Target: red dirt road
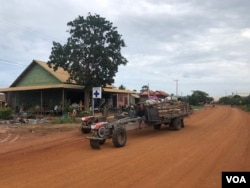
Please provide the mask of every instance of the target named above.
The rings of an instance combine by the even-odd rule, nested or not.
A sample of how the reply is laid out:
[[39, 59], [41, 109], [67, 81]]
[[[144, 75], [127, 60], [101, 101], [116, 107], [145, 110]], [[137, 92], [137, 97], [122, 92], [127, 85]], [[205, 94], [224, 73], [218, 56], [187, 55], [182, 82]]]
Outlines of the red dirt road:
[[12, 187], [25, 188], [32, 187], [36, 188], [43, 187], [53, 187], [57, 188], [66, 187], [141, 187], [188, 188], [205, 187], [214, 188], [221, 187], [221, 171], [250, 171], [250, 114], [242, 111], [238, 109], [224, 106], [217, 106], [214, 108], [207, 107], [185, 119], [185, 128], [178, 131], [173, 131], [166, 128], [156, 131], [151, 127], [146, 128], [139, 130], [133, 130], [128, 132], [128, 140], [126, 146], [122, 148], [115, 149], [110, 139], [103, 145], [101, 150], [92, 150], [89, 145], [88, 141], [80, 133], [78, 129], [64, 132], [54, 132], [49, 134], [39, 135], [30, 133], [26, 135], [20, 135], [16, 140], [13, 136], [12, 142], [3, 142], [7, 139], [2, 136], [0, 138], [0, 188]]

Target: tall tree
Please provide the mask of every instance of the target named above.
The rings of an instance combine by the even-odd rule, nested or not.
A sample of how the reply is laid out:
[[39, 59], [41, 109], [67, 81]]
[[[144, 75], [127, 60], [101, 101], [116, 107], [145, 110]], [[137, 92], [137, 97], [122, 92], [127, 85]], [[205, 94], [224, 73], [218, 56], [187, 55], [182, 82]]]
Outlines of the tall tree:
[[210, 96], [205, 92], [197, 90], [194, 90], [192, 95], [190, 96], [188, 96], [188, 102], [192, 105], [197, 105], [211, 102], [212, 100], [213, 102], [213, 98], [212, 97], [208, 97]]
[[140, 91], [142, 94], [144, 91], [148, 91], [149, 90], [149, 86], [147, 85], [143, 85]]
[[120, 85], [119, 88], [121, 90], [125, 90], [126, 88], [124, 85]]
[[117, 32], [117, 27], [113, 27], [113, 24], [97, 14], [93, 15], [90, 12], [87, 17], [80, 16], [67, 24], [70, 28], [68, 32], [71, 36], [67, 39], [67, 43], [63, 45], [57, 42], [53, 42], [52, 52], [49, 58], [48, 65], [56, 71], [60, 67], [69, 72], [70, 76], [68, 80], [70, 82], [75, 81], [76, 84], [85, 86], [84, 91], [84, 105], [85, 109], [89, 109], [90, 96], [92, 87], [99, 87], [114, 83], [114, 78], [118, 70], [118, 66], [127, 64], [127, 59], [121, 55], [121, 48], [125, 47], [125, 43], [121, 35]]

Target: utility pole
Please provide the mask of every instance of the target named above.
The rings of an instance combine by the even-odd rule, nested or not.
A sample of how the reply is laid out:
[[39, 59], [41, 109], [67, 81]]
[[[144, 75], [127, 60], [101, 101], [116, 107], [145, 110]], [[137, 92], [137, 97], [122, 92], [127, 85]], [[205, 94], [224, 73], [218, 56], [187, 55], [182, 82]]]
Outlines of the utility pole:
[[174, 80], [176, 83], [176, 96], [178, 99], [178, 81], [180, 80]]
[[149, 88], [149, 82], [148, 84], [148, 99], [150, 98], [150, 94], [149, 91], [150, 93]]

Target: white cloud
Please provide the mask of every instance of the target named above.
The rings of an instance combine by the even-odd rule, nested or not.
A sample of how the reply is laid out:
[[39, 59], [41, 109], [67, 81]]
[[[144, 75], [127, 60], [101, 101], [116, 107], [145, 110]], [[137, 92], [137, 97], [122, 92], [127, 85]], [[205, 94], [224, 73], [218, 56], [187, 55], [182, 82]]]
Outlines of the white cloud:
[[246, 28], [248, 29], [244, 29], [241, 34], [242, 36], [248, 39], [250, 39], [250, 28]]

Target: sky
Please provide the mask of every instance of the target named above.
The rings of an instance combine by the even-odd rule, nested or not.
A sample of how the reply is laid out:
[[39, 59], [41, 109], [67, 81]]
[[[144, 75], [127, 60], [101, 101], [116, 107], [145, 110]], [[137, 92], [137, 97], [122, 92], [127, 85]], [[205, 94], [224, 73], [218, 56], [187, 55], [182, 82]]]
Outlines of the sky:
[[65, 44], [69, 36], [67, 23], [81, 16], [87, 17], [89, 13], [99, 15], [112, 23], [125, 42], [126, 47], [122, 49], [122, 55], [129, 61], [126, 66], [121, 65], [116, 75], [114, 86], [118, 87], [122, 84], [127, 89], [140, 91], [142, 87], [146, 85], [153, 90], [162, 90], [170, 94], [181, 96], [191, 95], [193, 91], [198, 90], [206, 92], [210, 96], [216, 98], [236, 94], [245, 95], [250, 93], [250, 49], [250, 0], [226, 0], [222, 1], [214, 0], [205, 1], [199, 0], [88, 0], [0, 0], [0, 88], [8, 88], [33, 60], [49, 61], [53, 41]]

